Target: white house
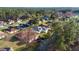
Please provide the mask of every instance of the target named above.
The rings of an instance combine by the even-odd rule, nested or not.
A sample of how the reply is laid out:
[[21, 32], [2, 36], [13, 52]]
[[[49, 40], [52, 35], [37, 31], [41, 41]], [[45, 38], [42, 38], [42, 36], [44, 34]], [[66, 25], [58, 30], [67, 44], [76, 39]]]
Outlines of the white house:
[[38, 33], [41, 33], [42, 32], [42, 28], [40, 26], [36, 26], [32, 28], [33, 30], [34, 31]]
[[9, 24], [12, 24], [16, 22], [13, 20], [9, 20]]
[[3, 27], [4, 25], [4, 21], [0, 21], [0, 27]]
[[36, 26], [32, 28], [35, 32], [39, 33], [43, 32], [47, 33], [50, 28], [46, 26]]
[[22, 20], [18, 18], [17, 17], [17, 22], [20, 23], [22, 23]]

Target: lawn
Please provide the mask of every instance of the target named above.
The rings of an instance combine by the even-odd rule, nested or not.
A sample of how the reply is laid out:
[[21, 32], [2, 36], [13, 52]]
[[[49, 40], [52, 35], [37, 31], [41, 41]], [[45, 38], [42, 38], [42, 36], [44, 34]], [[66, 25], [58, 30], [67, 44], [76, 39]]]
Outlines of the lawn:
[[18, 41], [11, 42], [11, 41], [0, 40], [0, 48], [10, 47], [14, 49], [14, 51], [35, 51], [35, 48], [36, 50], [38, 46], [37, 42], [34, 42], [26, 46], [27, 45]]
[[12, 47], [14, 50], [15, 52], [18, 48], [25, 47], [25, 45], [23, 45], [25, 44], [21, 45], [16, 44], [20, 42], [18, 41], [13, 42], [4, 40], [0, 40], [0, 48], [8, 47]]

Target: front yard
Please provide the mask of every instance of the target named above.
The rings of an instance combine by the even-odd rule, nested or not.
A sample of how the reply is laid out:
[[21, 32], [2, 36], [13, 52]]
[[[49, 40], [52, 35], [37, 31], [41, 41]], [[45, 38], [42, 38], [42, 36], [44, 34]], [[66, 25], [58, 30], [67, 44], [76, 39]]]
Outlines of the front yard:
[[0, 40], [0, 48], [11, 47], [14, 49], [15, 52], [18, 48], [25, 47], [24, 43], [23, 45], [18, 45], [19, 41], [17, 41], [13, 42], [4, 40]]

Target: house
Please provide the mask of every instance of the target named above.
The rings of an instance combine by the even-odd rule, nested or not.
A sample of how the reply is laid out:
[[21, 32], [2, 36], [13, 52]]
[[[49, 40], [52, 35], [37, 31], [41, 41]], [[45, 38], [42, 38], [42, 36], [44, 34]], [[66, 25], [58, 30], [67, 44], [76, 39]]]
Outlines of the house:
[[72, 12], [67, 12], [63, 15], [66, 17], [71, 17], [76, 15]]
[[3, 27], [4, 25], [4, 21], [0, 21], [0, 27]]
[[22, 23], [22, 20], [18, 18], [17, 17], [17, 22], [20, 23]]
[[58, 17], [61, 18], [65, 15], [61, 12], [57, 12]]
[[16, 26], [16, 29], [20, 29], [19, 30], [27, 28], [29, 25], [27, 24], [21, 24], [18, 26]]
[[27, 19], [29, 17], [25, 15], [23, 15], [18, 18], [20, 19]]
[[64, 14], [61, 10], [61, 12], [57, 12], [58, 17], [61, 18], [67, 18], [75, 16], [75, 15], [72, 11], [64, 12]]
[[13, 16], [6, 16], [6, 19], [11, 20], [9, 19], [13, 19]]
[[42, 28], [42, 32], [43, 32], [47, 33], [48, 31], [48, 30], [52, 29], [48, 26], [44, 25], [40, 25]]
[[45, 16], [47, 15], [43, 16], [43, 19], [48, 20], [49, 20], [49, 16]]
[[9, 28], [5, 30], [7, 32], [11, 34], [16, 33], [18, 30], [17, 29], [12, 27], [13, 28]]
[[13, 20], [8, 20], [9, 22], [9, 24], [14, 24], [16, 22]]
[[30, 21], [26, 24], [31, 25], [37, 21], [34, 20], [28, 20]]
[[0, 39], [6, 38], [4, 37], [6, 36], [4, 32], [0, 31]]
[[[39, 22], [40, 23], [44, 23], [44, 24], [49, 21], [49, 16], [46, 15], [42, 17]], [[40, 22], [40, 21], [41, 21], [42, 22]]]
[[35, 26], [32, 28], [35, 32], [40, 33], [42, 32], [42, 27], [40, 26]]
[[38, 33], [34, 32], [32, 29], [28, 29], [23, 31], [22, 31], [18, 33], [15, 35], [21, 42], [30, 43], [38, 39], [39, 36]]
[[42, 32], [43, 32], [47, 33], [49, 29], [46, 27], [42, 27]]
[[47, 33], [50, 28], [47, 26], [43, 26], [45, 25], [41, 26], [36, 26], [32, 28], [35, 32], [40, 33], [42, 32]]

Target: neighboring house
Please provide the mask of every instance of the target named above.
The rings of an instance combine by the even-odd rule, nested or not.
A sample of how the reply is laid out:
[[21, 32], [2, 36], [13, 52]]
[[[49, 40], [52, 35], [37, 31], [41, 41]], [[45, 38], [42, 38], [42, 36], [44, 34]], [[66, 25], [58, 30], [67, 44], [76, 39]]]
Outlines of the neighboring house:
[[4, 21], [0, 21], [0, 27], [3, 27], [4, 25]]
[[63, 15], [66, 17], [71, 17], [76, 15], [72, 12], [67, 12]]
[[30, 25], [26, 24], [21, 24], [18, 26], [16, 26], [16, 29], [21, 30], [26, 28]]
[[34, 25], [32, 24], [36, 23], [36, 20], [28, 20], [30, 21], [26, 24], [30, 25]]
[[27, 30], [20, 32], [15, 35], [21, 42], [30, 43], [38, 39], [39, 36], [38, 33], [35, 32], [31, 29], [27, 29]]
[[49, 20], [49, 16], [45, 16], [47, 15], [43, 16], [43, 19], [48, 20]]
[[27, 19], [29, 17], [25, 15], [23, 15], [18, 18], [20, 19]]
[[74, 16], [76, 15], [72, 12], [64, 12], [66, 13], [61, 12], [57, 12], [58, 17], [61, 18], [68, 18]]
[[44, 27], [42, 27], [42, 32], [43, 32], [47, 33], [49, 29], [50, 28]]
[[16, 33], [18, 30], [14, 28], [9, 28], [5, 30], [7, 32], [11, 34]]
[[8, 19], [13, 19], [13, 16], [6, 16], [6, 19], [10, 20]]
[[47, 33], [48, 31], [49, 29], [50, 31], [50, 27], [44, 25], [40, 25], [42, 28], [42, 32], [43, 32]]
[[4, 32], [0, 31], [0, 39], [6, 38], [4, 37], [6, 36]]
[[16, 22], [13, 20], [9, 20], [9, 24], [14, 24]]
[[50, 28], [47, 26], [36, 26], [32, 28], [35, 32], [39, 33], [43, 32], [47, 33]]
[[40, 33], [42, 32], [42, 27], [40, 26], [36, 26], [32, 28], [35, 32]]
[[61, 12], [57, 12], [58, 17], [61, 18], [65, 15]]
[[45, 23], [49, 21], [49, 16], [45, 15], [46, 16], [41, 17], [39, 23], [42, 24], [40, 23]]
[[21, 19], [17, 19], [18, 24], [19, 23], [22, 23], [22, 20]]

